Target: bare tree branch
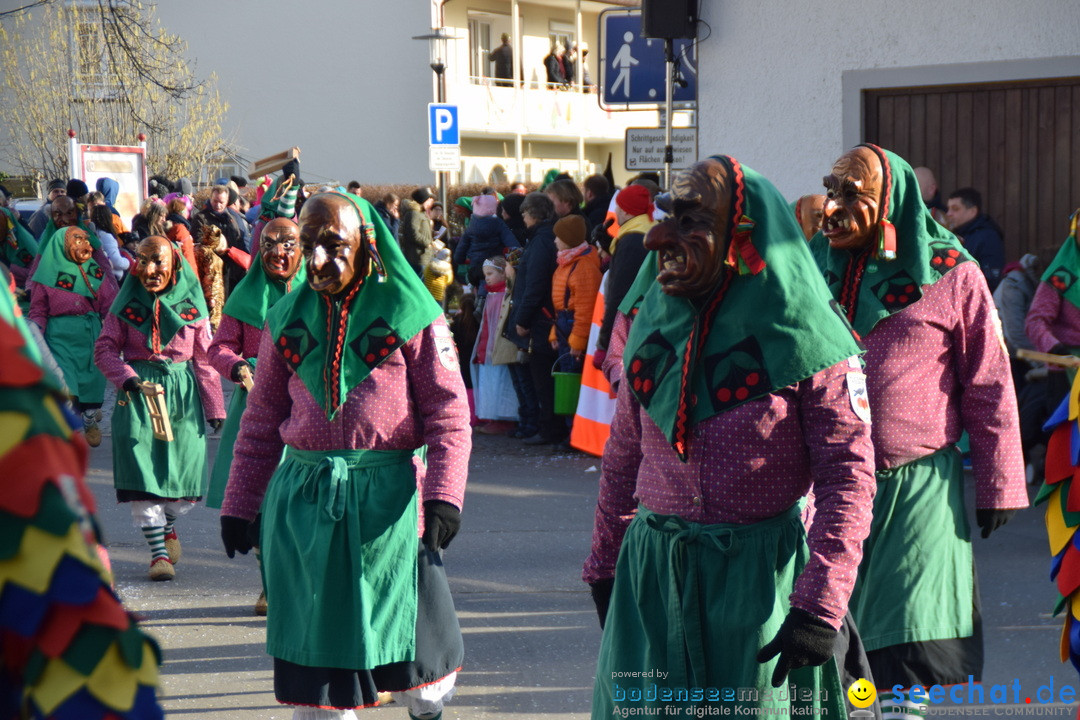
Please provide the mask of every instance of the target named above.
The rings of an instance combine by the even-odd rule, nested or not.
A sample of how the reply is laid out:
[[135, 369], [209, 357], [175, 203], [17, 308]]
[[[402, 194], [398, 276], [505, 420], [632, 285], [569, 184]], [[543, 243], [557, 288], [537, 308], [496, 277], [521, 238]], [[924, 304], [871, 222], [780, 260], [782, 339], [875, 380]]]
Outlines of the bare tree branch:
[[45, 5], [55, 1], [53, 0], [36, 0], [35, 2], [13, 9], [4, 11], [0, 11], [0, 19], [27, 11], [36, 7]]
[[44, 12], [34, 13], [38, 21], [28, 22], [26, 13], [0, 25], [0, 99], [11, 122], [0, 128], [0, 143], [4, 146], [6, 159], [24, 173], [34, 176], [64, 176], [67, 171], [67, 128], [74, 128], [83, 141], [114, 144], [132, 144], [140, 131], [148, 134], [148, 162], [152, 171], [174, 177], [192, 174], [230, 143], [222, 135], [222, 123], [227, 106], [219, 94], [215, 76], [199, 81], [183, 58], [187, 46], [179, 37], [166, 33], [150, 10], [136, 0], [97, 0], [95, 4], [67, 4], [44, 0]]

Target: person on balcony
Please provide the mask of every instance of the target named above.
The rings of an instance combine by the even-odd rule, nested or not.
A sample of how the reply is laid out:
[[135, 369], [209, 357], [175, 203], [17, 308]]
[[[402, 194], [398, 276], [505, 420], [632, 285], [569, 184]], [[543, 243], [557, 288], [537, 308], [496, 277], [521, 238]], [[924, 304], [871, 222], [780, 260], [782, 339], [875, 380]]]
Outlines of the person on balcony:
[[510, 43], [511, 39], [509, 34], [503, 33], [501, 36], [501, 45], [490, 52], [489, 56], [489, 60], [494, 63], [494, 76], [496, 80], [495, 85], [503, 87], [511, 87], [513, 84], [513, 49]]

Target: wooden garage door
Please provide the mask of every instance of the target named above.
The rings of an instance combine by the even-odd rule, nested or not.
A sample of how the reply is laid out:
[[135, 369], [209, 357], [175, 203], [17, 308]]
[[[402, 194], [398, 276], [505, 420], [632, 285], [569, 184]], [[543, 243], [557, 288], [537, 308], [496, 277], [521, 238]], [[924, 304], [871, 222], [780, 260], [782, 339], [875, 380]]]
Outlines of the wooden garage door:
[[1048, 244], [1059, 245], [1066, 235], [1068, 215], [1080, 205], [1080, 77], [1002, 83], [865, 90], [863, 96], [865, 139], [897, 153], [914, 165], [931, 167], [937, 177], [943, 203], [951, 191], [967, 185], [981, 191], [985, 210], [1003, 227], [1008, 262]]

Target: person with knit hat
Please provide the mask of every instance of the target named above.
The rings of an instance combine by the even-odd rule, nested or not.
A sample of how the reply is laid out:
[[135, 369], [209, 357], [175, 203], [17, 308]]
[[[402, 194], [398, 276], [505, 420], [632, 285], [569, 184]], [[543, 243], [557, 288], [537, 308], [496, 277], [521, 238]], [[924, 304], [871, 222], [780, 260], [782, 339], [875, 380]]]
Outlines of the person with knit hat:
[[630, 185], [618, 191], [615, 197], [615, 219], [619, 229], [616, 235], [602, 250], [612, 258], [606, 275], [604, 298], [604, 317], [598, 334], [596, 349], [593, 355], [593, 366], [602, 370], [613, 388], [617, 387], [621, 370], [618, 363], [605, 364], [611, 333], [619, 306], [637, 276], [646, 255], [644, 240], [646, 233], [655, 224], [652, 218], [654, 209], [649, 190], [641, 185]]
[[44, 244], [32, 278], [36, 286], [32, 295], [29, 319], [40, 328], [54, 357], [62, 369], [65, 383], [71, 393], [75, 409], [81, 412], [87, 441], [93, 448], [101, 443], [100, 419], [106, 379], [94, 364], [92, 348], [102, 328], [102, 321], [118, 292], [118, 286], [107, 265], [100, 262], [100, 255], [96, 256], [88, 235], [81, 227], [71, 226], [57, 230]]
[[456, 265], [468, 265], [467, 277], [469, 284], [476, 288], [481, 288], [484, 281], [483, 264], [490, 257], [505, 254], [508, 250], [519, 247], [517, 239], [503, 220], [496, 215], [499, 202], [495, 195], [480, 195], [472, 199], [472, 219], [459, 240], [454, 252], [454, 261]]
[[[274, 659], [274, 688], [278, 702], [295, 706], [293, 719], [354, 718], [353, 708], [378, 704], [378, 692], [390, 691], [414, 719], [435, 720], [452, 691], [463, 656], [462, 639], [441, 556], [459, 529], [471, 442], [468, 405], [454, 343], [444, 316], [368, 201], [345, 193], [330, 192], [311, 196], [299, 216], [300, 240], [306, 259], [307, 281], [276, 303], [267, 313], [255, 379], [241, 423], [221, 515], [222, 540], [228, 557], [250, 550], [254, 519], [261, 509], [259, 531], [268, 604], [267, 651]], [[426, 467], [414, 455], [426, 445]]]
[[409, 197], [401, 200], [400, 205], [397, 238], [402, 253], [419, 278], [423, 278], [423, 272], [434, 256], [432, 225], [426, 213], [435, 203], [434, 193], [428, 187], [417, 187]]
[[58, 197], [66, 194], [66, 185], [65, 181], [58, 179], [54, 179], [48, 182], [46, 190], [46, 201], [32, 214], [27, 223], [28, 228], [36, 240], [42, 239], [45, 227], [50, 217], [51, 211], [51, 203]]
[[[896, 688], [978, 682], [982, 676], [983, 634], [964, 496], [964, 474], [957, 443], [965, 430], [970, 438], [977, 524], [985, 539], [1028, 504], [1016, 405], [1009, 362], [991, 294], [979, 268], [955, 235], [936, 222], [923, 202], [914, 170], [902, 157], [875, 145], [863, 144], [839, 157], [824, 180], [826, 194], [822, 228], [809, 245], [833, 295], [866, 348], [866, 384], [877, 470], [877, 493], [873, 506], [873, 520], [851, 601], [852, 613], [863, 639], [877, 688]], [[883, 710], [900, 714], [921, 714], [916, 699], [903, 692], [881, 696]]]
[[[151, 550], [149, 577], [155, 581], [172, 580], [182, 551], [175, 527], [178, 517], [190, 511], [206, 491], [206, 421], [218, 431], [225, 416], [220, 381], [207, 359], [210, 336], [207, 310], [196, 275], [164, 236], [151, 236], [138, 245], [135, 274], [127, 277], [110, 309], [94, 348], [94, 362], [118, 390], [112, 418], [113, 479], [117, 501], [129, 505], [135, 525], [140, 528]], [[160, 439], [144, 394], [155, 395], [159, 386], [171, 424], [172, 440]]]
[[[603, 629], [591, 717], [608, 719], [628, 695], [642, 697], [642, 705], [682, 710], [678, 688], [755, 688], [731, 700], [738, 712], [846, 716], [834, 651], [867, 531], [874, 488], [869, 418], [855, 406], [863, 378], [857, 356], [860, 350], [849, 326], [836, 312], [785, 200], [767, 179], [729, 156], [714, 156], [673, 178], [674, 217], [649, 230], [645, 245], [651, 252], [622, 304], [620, 317], [631, 323], [624, 355], [625, 375], [604, 454], [591, 551], [584, 568]], [[807, 533], [800, 514], [811, 489], [816, 493], [817, 516]], [[640, 668], [654, 669], [665, 681], [660, 685]], [[788, 684], [817, 692], [785, 692]]]
[[555, 315], [555, 321], [549, 333], [549, 342], [559, 355], [557, 365], [561, 372], [580, 372], [591, 328], [591, 318], [601, 279], [599, 255], [596, 249], [586, 242], [586, 222], [580, 215], [572, 214], [557, 220], [554, 226], [557, 266], [553, 276], [551, 294]]

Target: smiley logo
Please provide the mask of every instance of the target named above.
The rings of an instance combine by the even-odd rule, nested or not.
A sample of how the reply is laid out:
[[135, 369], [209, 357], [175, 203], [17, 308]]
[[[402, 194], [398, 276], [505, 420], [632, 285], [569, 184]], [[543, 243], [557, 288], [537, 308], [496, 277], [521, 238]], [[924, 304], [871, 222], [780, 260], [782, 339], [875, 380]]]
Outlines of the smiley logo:
[[848, 698], [852, 705], [858, 708], [867, 708], [876, 700], [876, 690], [872, 683], [862, 677], [848, 688], [847, 692]]

